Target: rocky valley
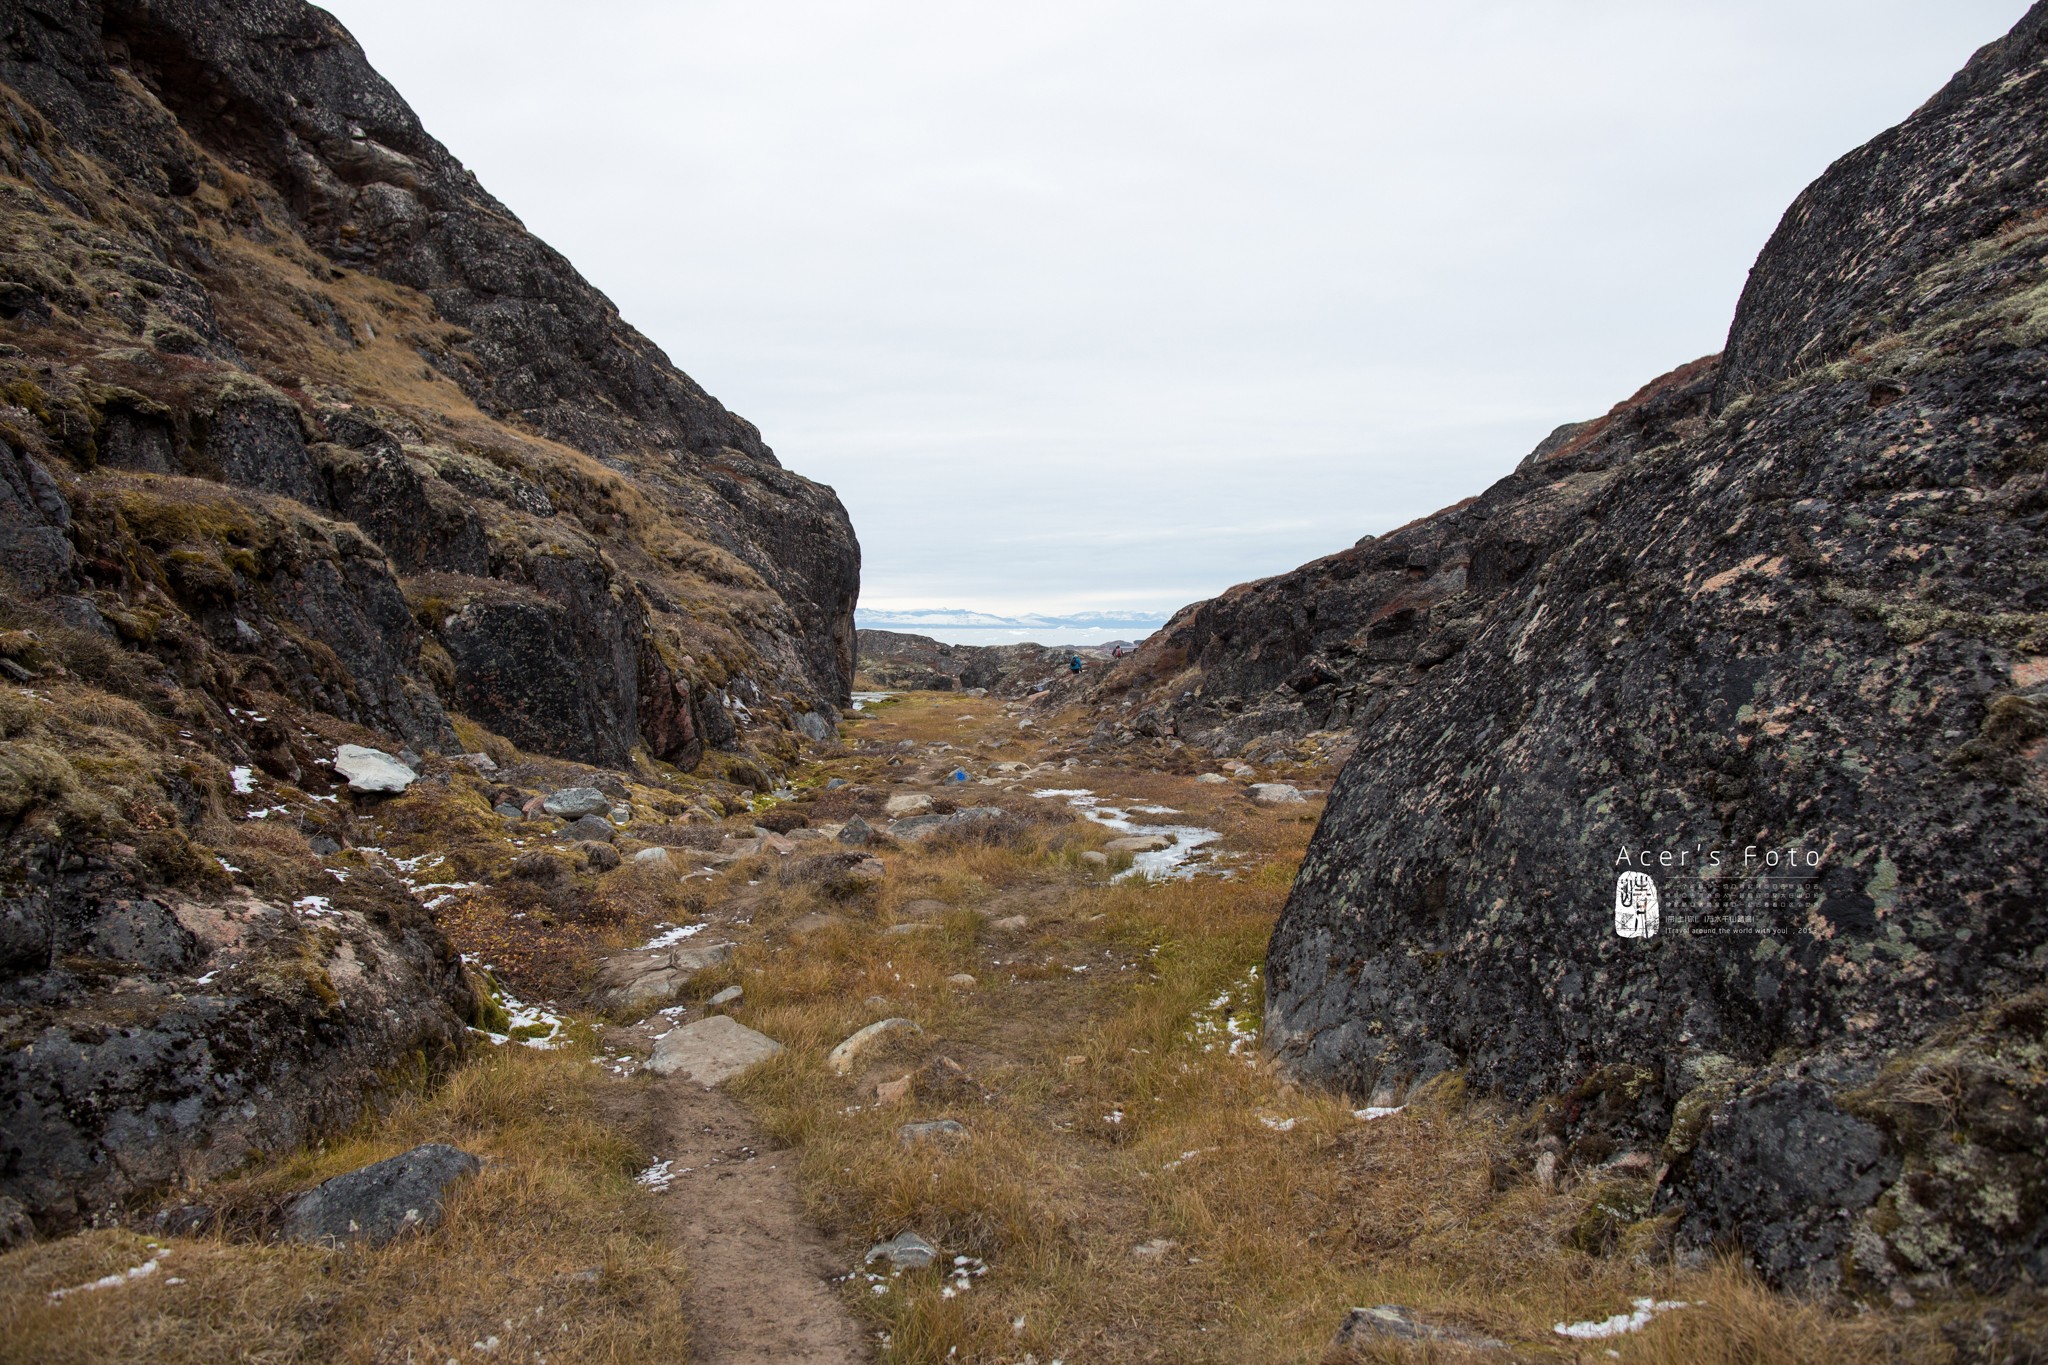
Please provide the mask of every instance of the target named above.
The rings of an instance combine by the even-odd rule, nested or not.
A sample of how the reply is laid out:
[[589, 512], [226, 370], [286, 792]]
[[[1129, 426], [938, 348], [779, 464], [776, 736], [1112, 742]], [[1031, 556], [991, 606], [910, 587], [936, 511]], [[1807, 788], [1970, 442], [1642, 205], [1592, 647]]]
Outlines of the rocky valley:
[[1900, 125], [1840, 159], [1791, 206], [1754, 267], [1724, 348], [1549, 436], [1497, 484], [1432, 516], [1186, 608], [1136, 649], [960, 645], [853, 626], [861, 554], [845, 510], [676, 367], [434, 140], [335, 19], [297, 0], [24, 0], [0, 15], [0, 1360], [1245, 1361], [1250, 1360], [2037, 1361], [2048, 1349], [2048, 5], [2038, 6]]

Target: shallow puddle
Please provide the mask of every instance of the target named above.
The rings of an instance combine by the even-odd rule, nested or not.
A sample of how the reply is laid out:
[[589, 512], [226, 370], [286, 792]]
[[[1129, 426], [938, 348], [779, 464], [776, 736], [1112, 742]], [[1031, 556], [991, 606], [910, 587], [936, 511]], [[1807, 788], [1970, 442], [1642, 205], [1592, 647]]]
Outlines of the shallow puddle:
[[1128, 808], [1105, 805], [1090, 789], [1041, 789], [1031, 794], [1039, 799], [1064, 799], [1088, 819], [1124, 834], [1161, 834], [1174, 836], [1174, 843], [1164, 848], [1135, 854], [1130, 868], [1115, 875], [1115, 881], [1136, 877], [1151, 881], [1192, 877], [1204, 869], [1195, 861], [1199, 848], [1222, 837], [1218, 830], [1188, 825], [1137, 824], [1128, 819], [1131, 811], [1152, 814], [1179, 813], [1172, 808], [1147, 804], [1135, 804]]

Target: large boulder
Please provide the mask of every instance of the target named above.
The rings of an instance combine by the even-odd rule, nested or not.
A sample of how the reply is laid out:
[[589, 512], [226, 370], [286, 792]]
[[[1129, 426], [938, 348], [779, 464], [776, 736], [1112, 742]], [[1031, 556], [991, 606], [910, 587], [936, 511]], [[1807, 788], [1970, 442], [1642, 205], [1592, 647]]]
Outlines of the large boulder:
[[784, 1050], [781, 1044], [725, 1015], [715, 1015], [675, 1028], [661, 1038], [644, 1067], [652, 1073], [665, 1076], [681, 1074], [708, 1090], [778, 1055]]
[[482, 1169], [481, 1159], [447, 1144], [431, 1143], [330, 1179], [291, 1200], [281, 1222], [287, 1240], [334, 1246], [355, 1242], [380, 1246], [405, 1233], [438, 1226], [444, 1215], [444, 1200], [450, 1186]]
[[353, 790], [369, 793], [401, 793], [419, 778], [416, 772], [396, 757], [380, 750], [352, 744], [339, 745], [333, 761], [335, 770]]
[[[1295, 645], [1251, 652], [1242, 679], [1295, 727], [1341, 717], [1357, 725], [1357, 749], [1335, 786], [1269, 950], [1265, 1044], [1288, 1072], [1392, 1104], [1419, 1081], [1457, 1068], [1474, 1090], [1525, 1100], [1564, 1095], [1543, 1120], [1571, 1165], [1662, 1142], [1673, 1165], [1655, 1197], [1690, 1247], [1739, 1246], [1773, 1281], [1817, 1285], [2005, 1284], [2040, 1272], [2046, 1214], [2037, 1182], [2008, 1180], [2011, 1134], [2048, 1132], [2048, 1095], [1985, 1058], [2020, 1055], [2041, 1020], [2001, 1004], [2040, 982], [2048, 945], [2048, 480], [2036, 454], [2048, 440], [2048, 336], [2032, 309], [2048, 239], [2022, 230], [2048, 185], [2048, 12], [2039, 7], [1907, 121], [1836, 164], [1792, 208], [1756, 266], [1723, 361], [1686, 366], [1599, 420], [1561, 430], [1483, 497], [1296, 573], [1323, 594], [1312, 627], [1261, 583], [1185, 614], [1124, 673], [1128, 693], [1186, 666], [1232, 621]], [[1988, 1097], [1964, 1148], [1885, 1079], [1957, 1029]], [[1214, 669], [1178, 721], [1241, 742], [1244, 720]], [[1971, 1210], [1980, 1196], [2014, 1211], [1997, 1229]]]

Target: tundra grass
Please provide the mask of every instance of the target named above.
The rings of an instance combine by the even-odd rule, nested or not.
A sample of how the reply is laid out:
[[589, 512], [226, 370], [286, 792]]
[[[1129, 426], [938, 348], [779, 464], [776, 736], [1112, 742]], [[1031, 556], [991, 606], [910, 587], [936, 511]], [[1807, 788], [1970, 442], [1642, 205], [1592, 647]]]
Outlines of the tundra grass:
[[[742, 1018], [789, 1049], [734, 1087], [773, 1135], [799, 1149], [798, 1173], [814, 1215], [848, 1250], [848, 1301], [876, 1325], [885, 1361], [1320, 1361], [1348, 1306], [1398, 1303], [1422, 1319], [1510, 1342], [1516, 1359], [1813, 1362], [1955, 1359], [1934, 1317], [1840, 1312], [1771, 1293], [1731, 1264], [1682, 1273], [1651, 1238], [1598, 1257], [1570, 1245], [1591, 1193], [1542, 1188], [1517, 1161], [1519, 1115], [1444, 1079], [1394, 1114], [1364, 1120], [1352, 1099], [1294, 1088], [1261, 1061], [1255, 1037], [1264, 1006], [1258, 969], [1313, 824], [1313, 811], [1253, 807], [1237, 790], [1159, 771], [1092, 769], [1086, 764], [1029, 786], [1081, 787], [1167, 804], [1225, 832], [1236, 875], [1154, 885], [1110, 881], [1061, 854], [1059, 832], [1039, 830], [1002, 848], [896, 849], [872, 908], [836, 906], [839, 922], [795, 939], [773, 929], [826, 906], [783, 892], [752, 911], [771, 931], [705, 985], [745, 984]], [[855, 728], [869, 741], [1009, 738], [989, 701], [915, 694]], [[861, 1026], [893, 1014], [921, 1025], [841, 1078], [824, 1063], [829, 1048]], [[915, 1230], [943, 1252], [939, 1268], [890, 1276], [856, 1264], [867, 1243]], [[1680, 1303], [1635, 1332], [1584, 1340], [1555, 1329], [1628, 1313], [1641, 1298]], [[915, 895], [949, 902], [933, 928], [890, 935], [894, 911]], [[974, 1081], [967, 1091], [925, 1092], [926, 1064], [941, 1054], [963, 1065]], [[1359, 1359], [1462, 1359], [1456, 1346], [1386, 1342]], [[955, 1118], [968, 1132], [950, 1143], [902, 1141], [904, 1123]], [[909, 1077], [909, 1097], [883, 1104], [875, 1087]], [[1030, 921], [1021, 933], [991, 927], [1016, 912]]]
[[[594, 1102], [599, 1073], [584, 1047], [548, 1052], [510, 1046], [484, 1049], [438, 1089], [410, 1094], [355, 1134], [205, 1192], [208, 1205], [225, 1212], [228, 1230], [197, 1236], [149, 1236], [131, 1229], [106, 1229], [34, 1244], [0, 1256], [0, 1361], [47, 1362], [375, 1362], [507, 1359], [564, 1362], [649, 1362], [682, 1359], [688, 1332], [678, 1307], [682, 1268], [631, 1180], [642, 1156], [600, 1122]], [[453, 1189], [441, 1228], [378, 1248], [332, 1251], [265, 1240], [265, 1223], [287, 1193], [430, 1140], [451, 1143], [486, 1159], [482, 1172]], [[151, 1271], [106, 1287], [78, 1289], [147, 1265]]]

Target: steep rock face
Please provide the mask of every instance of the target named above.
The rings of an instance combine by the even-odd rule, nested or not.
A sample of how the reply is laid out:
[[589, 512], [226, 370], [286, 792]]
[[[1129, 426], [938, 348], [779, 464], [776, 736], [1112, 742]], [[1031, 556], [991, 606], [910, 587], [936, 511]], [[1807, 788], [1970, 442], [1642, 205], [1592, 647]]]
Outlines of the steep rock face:
[[1563, 428], [1485, 496], [1360, 547], [1186, 611], [1105, 686], [1193, 742], [1223, 748], [1320, 724], [1355, 725], [1358, 750], [1338, 781], [1268, 953], [1266, 1046], [1292, 1071], [1390, 1104], [1426, 1077], [1459, 1067], [1474, 1088], [1545, 1105], [1541, 1130], [1580, 1171], [1629, 1146], [1663, 1151], [1651, 1208], [1673, 1217], [1681, 1253], [1734, 1246], [1777, 1282], [1817, 1287], [1997, 1290], [2048, 1278], [2048, 1095], [2020, 1058], [2048, 1045], [2040, 985], [2048, 968], [2048, 340], [2040, 201], [2048, 136], [2048, 12], [2039, 7], [1906, 123], [1838, 163], [1793, 206], [1754, 270], [1722, 359], [1677, 371], [1598, 423]]
[[338, 744], [380, 746], [493, 821], [477, 769], [447, 756], [506, 738], [535, 753], [623, 768], [677, 797], [724, 772], [756, 785], [828, 723], [851, 683], [858, 549], [836, 496], [780, 466], [753, 427], [707, 396], [438, 146], [331, 16], [299, 2], [32, 2], [0, 7], [0, 673], [0, 1187], [48, 1231], [88, 1220], [350, 1122], [382, 1075], [455, 1054], [478, 1007], [463, 969], [397, 861], [352, 842], [376, 821], [376, 798], [350, 794], [330, 768]]
[[1638, 454], [1670, 444], [1704, 420], [1717, 372], [1711, 356], [1664, 375], [1599, 419], [1558, 429], [1510, 475], [1480, 496], [1282, 575], [1235, 587], [1215, 599], [1185, 608], [1104, 679], [1097, 699], [1120, 708], [1136, 735], [1171, 736], [1215, 754], [1263, 753], [1307, 732], [1368, 724], [1465, 646], [1489, 612], [1552, 552], [1622, 465]]
[[[842, 704], [851, 679], [858, 551], [842, 508], [829, 491], [782, 469], [751, 424], [728, 412], [622, 320], [564, 259], [528, 234], [423, 128], [332, 17], [303, 3], [88, 3], [27, 6], [12, 15], [0, 67], [20, 111], [7, 153], [11, 220], [23, 229], [0, 256], [24, 352], [63, 364], [31, 381], [74, 407], [92, 448], [86, 460], [292, 497], [308, 508], [357, 520], [402, 574], [442, 570], [513, 583], [556, 604], [546, 649], [572, 658], [602, 634], [608, 650], [648, 656], [609, 670], [605, 716], [574, 717], [559, 706], [560, 682], [531, 671], [473, 677], [471, 666], [533, 643], [534, 618], [480, 651], [475, 618], [464, 619], [462, 645], [447, 651], [459, 676], [454, 692], [501, 708], [477, 718], [519, 722], [520, 742], [567, 757], [621, 763], [642, 740], [664, 738], [668, 698], [648, 699], [660, 735], [644, 736], [637, 679], [675, 675], [693, 707], [718, 705], [734, 683], [776, 701], [748, 714], [788, 722], [817, 704]], [[602, 625], [587, 627], [583, 614], [596, 594], [611, 599]], [[658, 758], [683, 755], [689, 744], [649, 745]]]

